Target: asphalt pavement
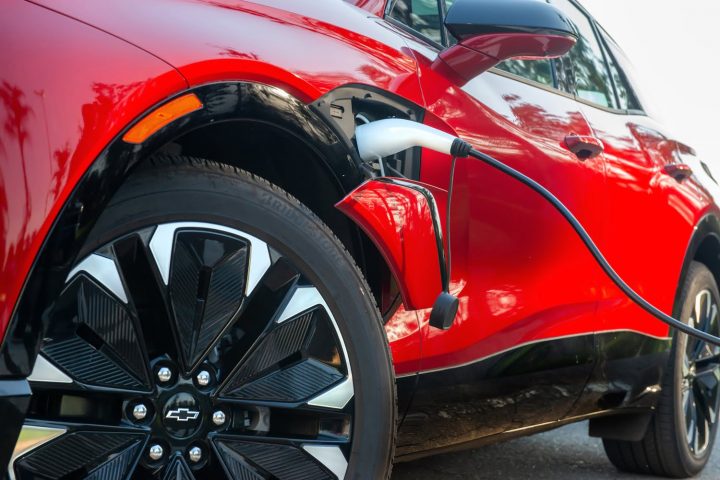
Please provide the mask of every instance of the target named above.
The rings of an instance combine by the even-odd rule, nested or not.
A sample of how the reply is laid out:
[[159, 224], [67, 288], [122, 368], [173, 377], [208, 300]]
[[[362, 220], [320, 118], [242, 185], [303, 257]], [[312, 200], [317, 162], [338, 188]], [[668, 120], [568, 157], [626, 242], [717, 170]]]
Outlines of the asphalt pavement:
[[[476, 480], [480, 479], [515, 480], [525, 479], [542, 480], [547, 479], [618, 480], [648, 480], [653, 477], [620, 474], [607, 459], [600, 440], [587, 436], [587, 422], [582, 422], [552, 431], [481, 448], [431, 457], [395, 465], [392, 480], [424, 480], [449, 479]], [[716, 444], [715, 450], [707, 467], [696, 479], [707, 480], [720, 480], [720, 444]]]

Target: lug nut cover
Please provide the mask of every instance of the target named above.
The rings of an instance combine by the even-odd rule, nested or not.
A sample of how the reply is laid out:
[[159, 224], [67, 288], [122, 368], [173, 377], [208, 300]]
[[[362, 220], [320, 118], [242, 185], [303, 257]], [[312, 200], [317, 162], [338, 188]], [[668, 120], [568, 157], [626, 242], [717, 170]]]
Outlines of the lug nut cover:
[[219, 410], [213, 413], [212, 419], [214, 424], [219, 426], [224, 424], [226, 420], [226, 416], [224, 412]]
[[151, 446], [149, 450], [149, 457], [153, 460], [158, 460], [162, 458], [163, 454], [163, 450], [162, 446], [156, 444], [152, 446]]
[[147, 409], [144, 404], [137, 404], [133, 409], [133, 417], [137, 420], [142, 420], [146, 417], [147, 413]]
[[199, 447], [195, 446], [197, 447], [192, 447], [188, 452], [188, 456], [191, 462], [199, 462], [202, 458], [202, 451]]
[[161, 367], [158, 371], [157, 374], [158, 380], [161, 382], [168, 382], [172, 377], [172, 372], [169, 368], [165, 367]]
[[210, 382], [210, 374], [208, 371], [202, 370], [204, 371], [199, 372], [196, 378], [197, 382], [200, 386], [207, 386]]

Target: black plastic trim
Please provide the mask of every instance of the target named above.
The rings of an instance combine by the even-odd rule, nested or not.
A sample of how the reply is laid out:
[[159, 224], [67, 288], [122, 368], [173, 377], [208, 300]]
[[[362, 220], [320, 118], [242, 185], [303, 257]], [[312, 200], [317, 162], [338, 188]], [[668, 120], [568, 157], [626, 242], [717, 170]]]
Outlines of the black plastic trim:
[[582, 392], [595, 365], [594, 334], [581, 335], [542, 340], [510, 349], [465, 365], [423, 372], [418, 377], [418, 384], [405, 420], [399, 430], [396, 450], [399, 457], [423, 455], [436, 449], [451, 450], [471, 442], [493, 437], [500, 433], [519, 428], [523, 429], [560, 420], [566, 416]]
[[[362, 163], [358, 155], [354, 144], [355, 116], [361, 113], [367, 115], [369, 110], [375, 110], [373, 116], [367, 120], [373, 121], [388, 118], [400, 118], [422, 123], [425, 112], [424, 108], [402, 97], [370, 85], [360, 84], [347, 84], [328, 92], [309, 105], [311, 110], [328, 124], [351, 153], [358, 164]], [[421, 148], [411, 148], [395, 156], [403, 156], [402, 160], [405, 167], [400, 173], [407, 178], [419, 179], [421, 166]]]
[[594, 418], [590, 419], [589, 424], [589, 436], [612, 440], [620, 441], [639, 442], [644, 438], [653, 416], [652, 412], [649, 412], [613, 415]]

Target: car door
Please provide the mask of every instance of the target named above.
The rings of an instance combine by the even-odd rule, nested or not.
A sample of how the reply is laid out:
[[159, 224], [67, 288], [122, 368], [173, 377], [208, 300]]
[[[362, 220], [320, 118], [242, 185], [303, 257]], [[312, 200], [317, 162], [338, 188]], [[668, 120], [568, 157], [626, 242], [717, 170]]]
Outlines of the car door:
[[[632, 288], [668, 314], [672, 314], [685, 254], [698, 210], [708, 203], [702, 190], [692, 178], [672, 174], [674, 165], [679, 163], [677, 142], [667, 135], [662, 127], [645, 113], [627, 68], [628, 62], [614, 41], [580, 8], [568, 0], [552, 0], [575, 20], [585, 37], [584, 48], [571, 51], [567, 58], [574, 68], [575, 93], [578, 104], [596, 136], [603, 142], [607, 187], [598, 210], [607, 220], [605, 231], [595, 238], [605, 257]], [[599, 359], [598, 368], [574, 414], [614, 407], [653, 405], [659, 388], [668, 345], [669, 327], [635, 306], [617, 287], [601, 289], [598, 307], [598, 320], [601, 331], [597, 336]]]
[[[450, 235], [451, 264], [451, 289], [460, 299], [460, 311], [453, 326], [445, 332], [428, 326], [428, 312], [423, 312], [422, 364], [413, 405], [400, 432], [399, 455], [440, 445], [465, 442], [483, 436], [519, 429], [565, 417], [584, 387], [594, 362], [593, 338], [596, 306], [602, 274], [570, 227], [552, 207], [526, 187], [474, 160], [460, 159], [455, 168]], [[481, 75], [462, 87], [435, 71], [432, 64], [441, 50], [452, 41], [440, 24], [449, 1], [398, 0], [390, 4], [386, 21], [400, 30], [417, 59], [426, 109], [424, 123], [452, 132], [544, 184], [566, 203], [594, 236], [603, 232], [602, 219], [596, 215], [597, 200], [604, 196], [604, 166], [601, 159], [581, 161], [563, 143], [568, 134], [588, 135], [592, 133], [574, 98], [558, 88], [565, 79], [552, 61], [512, 61]], [[420, 180], [447, 189], [451, 170], [451, 158], [423, 150]]]

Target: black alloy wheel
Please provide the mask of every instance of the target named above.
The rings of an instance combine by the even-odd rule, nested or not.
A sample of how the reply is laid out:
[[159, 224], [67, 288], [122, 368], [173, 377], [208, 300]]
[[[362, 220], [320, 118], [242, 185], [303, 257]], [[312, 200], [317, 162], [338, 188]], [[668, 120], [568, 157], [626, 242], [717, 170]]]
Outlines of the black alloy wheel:
[[[710, 457], [718, 430], [718, 410], [720, 406], [720, 348], [682, 333], [675, 333], [669, 367], [666, 372], [656, 411], [643, 439], [637, 442], [604, 439], [603, 443], [608, 457], [615, 466], [622, 471], [678, 478], [692, 477], [702, 471]], [[716, 335], [720, 335], [720, 320], [719, 316], [720, 294], [714, 277], [706, 265], [692, 261], [682, 287], [680, 302], [680, 318], [695, 328]]]
[[[380, 478], [387, 475], [391, 462], [395, 415], [392, 369], [378, 313], [362, 278], [346, 252], [318, 219], [283, 191], [241, 171], [211, 163], [181, 158], [162, 158], [128, 182], [96, 227], [94, 246], [74, 267], [52, 312], [53, 318], [30, 380], [34, 397], [10, 467], [11, 478], [166, 479], [336, 479], [361, 477], [365, 469]], [[360, 357], [372, 373], [361, 374]]]
[[[718, 355], [720, 355], [720, 348], [692, 337], [684, 336], [683, 341], [685, 345], [681, 374], [681, 402], [684, 413], [686, 440], [690, 451], [695, 457], [701, 458], [707, 451], [713, 438], [713, 431], [718, 418], [719, 392], [720, 388], [718, 364]], [[714, 335], [720, 333], [718, 318], [718, 300], [709, 289], [703, 289], [695, 295], [693, 312], [689, 320], [689, 325]]]

